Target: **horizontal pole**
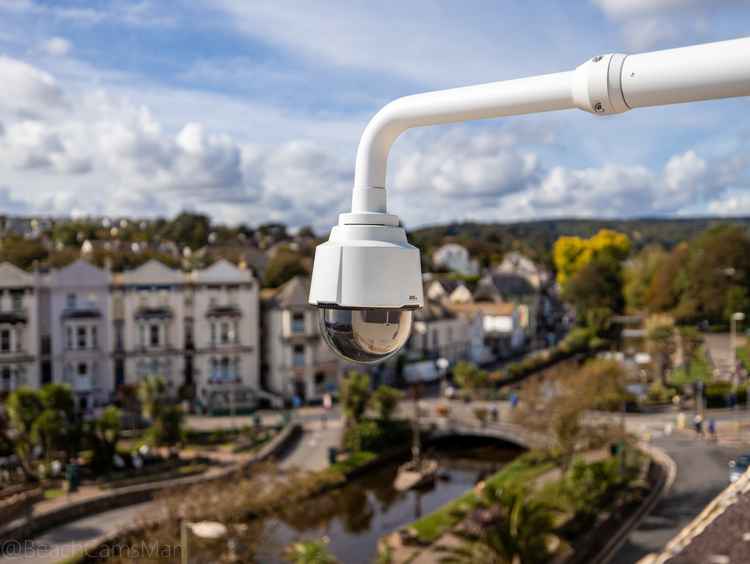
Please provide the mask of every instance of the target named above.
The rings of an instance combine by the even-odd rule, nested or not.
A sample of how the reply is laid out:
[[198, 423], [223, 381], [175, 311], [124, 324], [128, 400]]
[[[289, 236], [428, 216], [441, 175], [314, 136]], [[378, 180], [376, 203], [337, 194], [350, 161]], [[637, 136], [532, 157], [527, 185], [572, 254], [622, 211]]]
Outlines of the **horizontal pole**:
[[738, 39], [627, 56], [623, 64], [621, 82], [624, 100], [630, 108], [664, 105], [750, 95], [750, 38]]
[[739, 39], [636, 55], [612, 54], [594, 57], [572, 71], [419, 94], [398, 99], [385, 106], [370, 121], [361, 137], [356, 160], [352, 211], [356, 213], [386, 213], [387, 207], [385, 187], [388, 157], [392, 145], [402, 132], [414, 127], [577, 108], [598, 115], [609, 115], [626, 111], [633, 108], [750, 95], [750, 38]]

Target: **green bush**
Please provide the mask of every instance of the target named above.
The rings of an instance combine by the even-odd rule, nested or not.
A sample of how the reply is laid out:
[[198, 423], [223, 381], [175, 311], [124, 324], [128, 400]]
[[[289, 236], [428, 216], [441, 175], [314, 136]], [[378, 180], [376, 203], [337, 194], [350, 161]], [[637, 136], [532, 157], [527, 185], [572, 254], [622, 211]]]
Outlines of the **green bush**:
[[407, 423], [399, 421], [389, 421], [366, 419], [358, 423], [351, 425], [346, 429], [343, 439], [343, 447], [353, 451], [363, 450], [378, 453], [398, 446], [407, 444], [410, 436], [410, 429]]
[[[705, 404], [707, 408], [715, 408], [726, 407], [730, 405], [729, 400], [733, 390], [733, 386], [731, 382], [725, 382], [713, 382], [706, 385], [703, 392], [704, 396]], [[747, 389], [746, 384], [738, 385], [737, 392], [737, 401], [740, 403], [746, 403]]]

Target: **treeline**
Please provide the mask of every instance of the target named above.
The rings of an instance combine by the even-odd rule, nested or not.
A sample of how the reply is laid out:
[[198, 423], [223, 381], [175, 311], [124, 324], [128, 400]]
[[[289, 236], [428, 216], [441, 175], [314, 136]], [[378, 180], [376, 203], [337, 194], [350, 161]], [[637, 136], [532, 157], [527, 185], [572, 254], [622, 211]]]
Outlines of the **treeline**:
[[575, 236], [589, 239], [601, 230], [613, 230], [627, 235], [636, 251], [655, 244], [669, 250], [682, 242], [692, 239], [702, 232], [719, 225], [734, 224], [750, 229], [750, 218], [707, 218], [679, 218], [673, 219], [659, 218], [623, 219], [561, 219], [507, 223], [458, 223], [421, 228], [412, 231], [409, 238], [424, 251], [430, 253], [444, 242], [453, 241], [465, 245], [486, 267], [501, 260], [503, 254], [511, 250], [517, 250], [523, 252], [535, 260], [549, 267], [553, 266], [552, 248], [556, 240], [563, 236]]
[[647, 246], [634, 255], [626, 264], [624, 270], [624, 296], [629, 310], [653, 313], [669, 313], [680, 323], [696, 323], [725, 325], [734, 312], [750, 313], [750, 235], [745, 224], [715, 226], [696, 236], [669, 249], [656, 245]]

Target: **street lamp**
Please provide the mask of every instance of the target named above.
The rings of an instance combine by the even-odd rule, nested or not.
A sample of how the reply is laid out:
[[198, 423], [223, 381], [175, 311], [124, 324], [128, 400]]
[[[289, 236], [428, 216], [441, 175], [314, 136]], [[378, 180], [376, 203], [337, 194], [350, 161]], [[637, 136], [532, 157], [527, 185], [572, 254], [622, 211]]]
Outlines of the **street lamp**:
[[731, 315], [730, 325], [731, 329], [730, 336], [730, 352], [733, 388], [733, 392], [736, 400], [737, 397], [738, 385], [738, 376], [736, 354], [736, 325], [738, 321], [743, 321], [746, 315], [742, 312], [736, 312]]
[[373, 117], [363, 132], [357, 152], [351, 213], [341, 214], [327, 241], [316, 248], [309, 303], [319, 308], [321, 333], [334, 351], [349, 361], [369, 363], [382, 361], [396, 353], [407, 341], [411, 328], [413, 310], [423, 306], [423, 297], [419, 251], [409, 244], [399, 218], [387, 213], [386, 188], [387, 161], [391, 147], [400, 134], [411, 128], [464, 121], [578, 108], [598, 116], [617, 114], [636, 108], [750, 95], [750, 37], [733, 40], [634, 55], [610, 54], [594, 57], [571, 71], [407, 96], [389, 103]]
[[193, 522], [183, 520], [180, 527], [181, 549], [181, 564], [188, 564], [189, 558], [188, 552], [189, 548], [189, 534], [191, 531], [193, 535], [199, 538], [209, 540], [217, 540], [228, 536], [228, 528], [222, 523], [209, 521]]

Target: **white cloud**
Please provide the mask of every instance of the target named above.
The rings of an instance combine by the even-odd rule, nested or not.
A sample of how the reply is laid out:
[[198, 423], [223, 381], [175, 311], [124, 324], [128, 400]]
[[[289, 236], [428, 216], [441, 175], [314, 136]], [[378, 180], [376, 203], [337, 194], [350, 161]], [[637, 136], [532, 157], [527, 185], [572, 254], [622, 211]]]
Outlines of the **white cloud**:
[[716, 25], [716, 14], [723, 11], [726, 15], [730, 13], [728, 9], [746, 6], [745, 0], [592, 0], [593, 4], [600, 8], [609, 19], [620, 25], [625, 41], [631, 49], [641, 50], [676, 42], [685, 43], [685, 37], [709, 37], [718, 32], [722, 38], [726, 38], [725, 32]]
[[42, 43], [41, 47], [43, 51], [49, 55], [57, 57], [62, 57], [68, 55], [72, 49], [72, 45], [70, 41], [61, 37], [52, 37]]
[[0, 55], [0, 82], [3, 86], [3, 93], [0, 97], [0, 109], [8, 110], [16, 114], [35, 116], [43, 115], [66, 106], [62, 91], [55, 79], [49, 74], [21, 61]]

